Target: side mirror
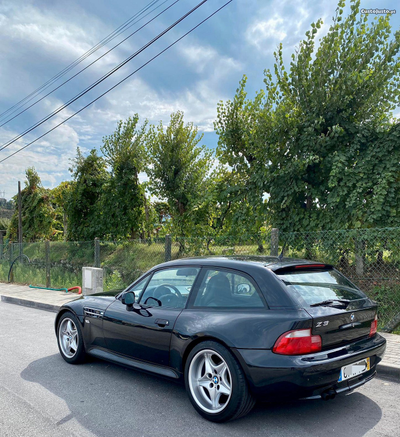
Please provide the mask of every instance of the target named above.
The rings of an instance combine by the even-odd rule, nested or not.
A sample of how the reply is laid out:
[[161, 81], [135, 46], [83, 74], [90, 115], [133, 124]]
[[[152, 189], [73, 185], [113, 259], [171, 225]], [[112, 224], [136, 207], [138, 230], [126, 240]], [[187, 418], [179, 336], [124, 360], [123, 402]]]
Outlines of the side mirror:
[[121, 300], [122, 304], [127, 305], [133, 305], [135, 302], [135, 293], [131, 291], [128, 291], [122, 295]]

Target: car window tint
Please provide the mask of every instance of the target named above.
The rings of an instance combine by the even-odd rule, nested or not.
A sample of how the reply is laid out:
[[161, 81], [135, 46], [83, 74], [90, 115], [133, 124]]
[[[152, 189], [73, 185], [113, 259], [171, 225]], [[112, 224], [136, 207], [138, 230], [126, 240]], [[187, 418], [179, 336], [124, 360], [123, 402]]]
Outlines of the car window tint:
[[315, 271], [310, 270], [308, 271], [299, 271], [285, 272], [279, 275], [284, 276], [285, 281], [293, 282], [312, 283], [321, 283], [343, 285], [350, 288], [354, 288], [354, 286], [351, 282], [338, 272], [332, 269], [324, 271], [319, 270]]
[[141, 304], [157, 307], [180, 308], [184, 308], [189, 294], [200, 269], [191, 267], [184, 267], [180, 268], [166, 269], [154, 273], [150, 281], [140, 299]]
[[149, 276], [146, 276], [146, 277], [134, 286], [128, 289], [128, 291], [131, 291], [135, 293], [135, 301], [137, 302], [139, 297], [147, 282], [149, 278]]
[[247, 308], [252, 308], [265, 307], [257, 290], [251, 280], [238, 272], [226, 272], [228, 271], [209, 269], [206, 273], [203, 279], [194, 303], [194, 307], [224, 307]]
[[366, 297], [365, 295], [340, 273], [334, 270], [320, 271], [310, 271], [299, 272], [285, 272], [278, 275], [288, 287], [289, 292], [302, 304], [312, 305], [327, 300], [332, 300], [339, 299], [354, 300]]

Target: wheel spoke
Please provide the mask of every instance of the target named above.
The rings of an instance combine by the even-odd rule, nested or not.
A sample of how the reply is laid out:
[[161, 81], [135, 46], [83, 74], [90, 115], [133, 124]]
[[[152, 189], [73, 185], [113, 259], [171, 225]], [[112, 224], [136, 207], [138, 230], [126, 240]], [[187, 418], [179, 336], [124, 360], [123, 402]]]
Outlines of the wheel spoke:
[[70, 343], [70, 347], [69, 345], [70, 350], [73, 350], [75, 353], [77, 349], [77, 343], [75, 339], [73, 339]]
[[68, 350], [68, 343], [67, 341], [68, 337], [64, 336], [62, 338], [63, 345], [63, 349], [66, 350]]
[[209, 388], [210, 380], [207, 376], [206, 376], [199, 378], [197, 381], [198, 386], [202, 387]]
[[205, 375], [211, 374], [212, 376], [214, 367], [211, 359], [211, 355], [210, 353], [206, 353], [204, 356], [205, 370]]
[[226, 382], [222, 380], [219, 385], [219, 392], [228, 396], [231, 394], [231, 390], [230, 386], [226, 385]]
[[73, 330], [72, 322], [69, 320], [68, 319], [67, 326], [67, 331], [69, 335]]
[[220, 396], [217, 391], [216, 388], [211, 388], [213, 389], [209, 389], [210, 398], [211, 400], [211, 404], [213, 409], [217, 409], [219, 405], [219, 398]]
[[214, 369], [217, 373], [218, 374], [222, 376], [226, 371], [227, 370], [227, 366], [225, 362], [221, 362], [220, 364], [216, 365], [214, 365]]

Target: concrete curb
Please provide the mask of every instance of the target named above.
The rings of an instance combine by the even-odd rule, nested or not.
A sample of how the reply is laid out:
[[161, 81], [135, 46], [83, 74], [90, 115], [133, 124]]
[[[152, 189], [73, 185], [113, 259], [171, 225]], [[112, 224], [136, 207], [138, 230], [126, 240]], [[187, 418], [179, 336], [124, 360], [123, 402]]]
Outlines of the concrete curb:
[[60, 307], [61, 306], [49, 304], [23, 299], [7, 296], [1, 295], [1, 301], [4, 302], [28, 307], [33, 308], [39, 309], [52, 312], [57, 313]]
[[400, 383], [400, 368], [394, 365], [393, 365], [386, 363], [379, 363], [377, 367], [377, 376], [387, 377], [394, 378], [397, 380], [396, 382]]

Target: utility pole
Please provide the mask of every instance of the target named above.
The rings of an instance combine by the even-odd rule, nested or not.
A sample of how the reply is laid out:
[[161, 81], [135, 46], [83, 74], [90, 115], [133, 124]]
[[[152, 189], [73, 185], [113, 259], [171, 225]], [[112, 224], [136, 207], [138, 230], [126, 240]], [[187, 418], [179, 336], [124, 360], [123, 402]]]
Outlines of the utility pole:
[[18, 183], [18, 233], [19, 251], [19, 255], [21, 256], [23, 251], [22, 250], [23, 233], [22, 228], [22, 207], [21, 188], [21, 184], [19, 180]]

